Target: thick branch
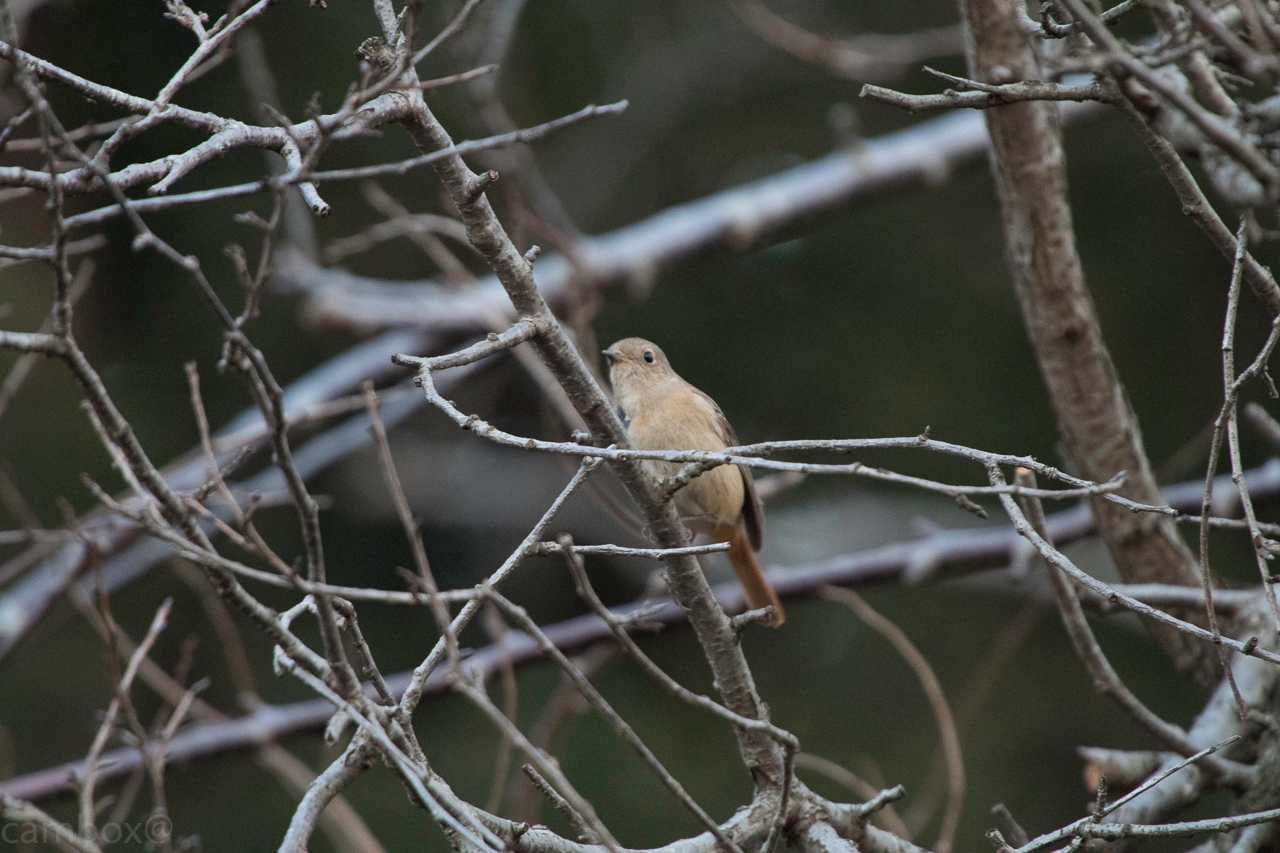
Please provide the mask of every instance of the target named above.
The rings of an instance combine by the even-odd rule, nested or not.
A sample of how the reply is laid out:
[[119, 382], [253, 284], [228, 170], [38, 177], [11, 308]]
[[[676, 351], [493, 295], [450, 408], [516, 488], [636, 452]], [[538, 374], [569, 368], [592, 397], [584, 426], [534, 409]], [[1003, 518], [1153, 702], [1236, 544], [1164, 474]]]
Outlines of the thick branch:
[[[491, 267], [519, 315], [538, 324], [540, 334], [533, 344], [597, 439], [605, 444], [626, 445], [625, 432], [606, 397], [535, 285], [532, 266], [512, 243], [485, 196], [481, 177], [470, 170], [456, 153], [441, 160], [433, 166], [466, 226], [469, 240]], [[766, 712], [730, 621], [718, 604], [694, 556], [668, 560], [666, 567], [671, 592], [687, 610], [727, 707], [744, 716], [763, 719]], [[662, 501], [640, 465], [629, 461], [614, 462], [614, 469], [643, 513], [658, 546], [668, 548], [688, 545], [688, 535], [671, 505]], [[781, 776], [781, 751], [765, 733], [737, 728], [736, 733], [747, 765], [776, 782]], [[413, 119], [404, 123], [416, 145], [425, 153], [448, 149], [453, 141], [419, 96]]]
[[[1123, 494], [1148, 504], [1159, 494], [1135, 417], [1105, 343], [1075, 244], [1060, 131], [1055, 105], [1028, 101], [984, 113], [992, 143], [992, 167], [1000, 198], [1008, 260], [1027, 327], [1069, 457], [1086, 479], [1105, 479], [1118, 471], [1128, 472]], [[1190, 585], [1198, 583], [1196, 563], [1169, 519], [1135, 515], [1095, 498], [1102, 535], [1123, 578], [1130, 583], [1157, 582]], [[961, 0], [971, 37], [968, 52], [970, 78], [995, 84], [1007, 79], [1039, 79], [1038, 61], [1018, 23], [1016, 0]], [[1181, 667], [1194, 667], [1207, 659], [1203, 650], [1155, 626], [1152, 633]]]

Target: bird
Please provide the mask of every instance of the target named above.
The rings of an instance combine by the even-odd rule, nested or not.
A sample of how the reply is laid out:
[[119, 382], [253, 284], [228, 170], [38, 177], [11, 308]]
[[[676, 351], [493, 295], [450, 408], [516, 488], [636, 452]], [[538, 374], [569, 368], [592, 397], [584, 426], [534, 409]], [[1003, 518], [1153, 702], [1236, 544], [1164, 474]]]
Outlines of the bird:
[[[626, 425], [628, 441], [633, 448], [643, 450], [689, 450], [717, 452], [738, 444], [732, 428], [716, 401], [677, 374], [662, 350], [654, 343], [636, 336], [616, 341], [603, 351], [616, 402]], [[729, 544], [728, 555], [751, 609], [772, 607], [765, 624], [779, 628], [786, 619], [778, 594], [766, 578], [755, 553], [763, 546], [764, 511], [748, 467], [722, 464], [700, 474], [674, 495], [676, 510], [692, 531]], [[658, 482], [677, 473], [685, 463], [642, 460], [644, 467]]]

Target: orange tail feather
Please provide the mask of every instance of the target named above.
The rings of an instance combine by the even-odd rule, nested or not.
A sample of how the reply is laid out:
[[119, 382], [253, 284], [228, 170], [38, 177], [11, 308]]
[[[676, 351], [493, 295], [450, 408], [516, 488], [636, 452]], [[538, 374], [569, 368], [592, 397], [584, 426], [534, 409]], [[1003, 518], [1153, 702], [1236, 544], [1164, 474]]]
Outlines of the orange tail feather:
[[776, 592], [768, 581], [751, 545], [744, 525], [739, 522], [729, 540], [730, 546], [728, 557], [744, 590], [749, 609], [757, 609], [769, 606], [773, 607], [773, 616], [765, 623], [772, 627], [780, 627], [785, 621], [785, 613], [781, 602]]

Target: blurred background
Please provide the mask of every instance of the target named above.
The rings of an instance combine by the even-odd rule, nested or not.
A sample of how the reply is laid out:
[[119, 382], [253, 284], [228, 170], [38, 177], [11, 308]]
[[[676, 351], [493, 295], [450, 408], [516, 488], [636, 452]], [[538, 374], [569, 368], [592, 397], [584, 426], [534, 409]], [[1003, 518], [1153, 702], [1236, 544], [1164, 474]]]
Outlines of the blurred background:
[[[717, 253], [576, 305], [594, 331], [593, 352], [619, 336], [639, 335], [659, 341], [682, 376], [716, 397], [743, 440], [916, 435], [928, 425], [937, 438], [1066, 465], [1004, 263], [998, 208], [983, 157], [921, 189], [868, 200], [749, 254]], [[528, 148], [567, 218], [549, 229], [530, 223], [507, 173], [490, 194], [520, 245], [564, 243], [567, 224], [594, 235], [923, 120], [857, 98], [861, 83], [789, 55], [761, 39], [726, 2], [539, 0], [525, 4], [495, 80], [515, 124], [529, 126], [589, 104], [629, 99], [627, 112], [572, 127]], [[957, 847], [981, 850], [992, 804], [1003, 801], [1033, 834], [1084, 815], [1087, 801], [1076, 746], [1151, 747], [1148, 737], [1093, 692], [1037, 582], [1001, 572], [961, 581], [867, 588], [867, 600], [902, 627], [937, 671], [960, 725], [968, 789]], [[1165, 483], [1203, 477], [1207, 430], [1223, 394], [1218, 351], [1229, 267], [1185, 217], [1155, 165], [1123, 120], [1106, 115], [1070, 126], [1066, 136], [1078, 244], [1112, 353], [1143, 426], [1147, 450]], [[915, 676], [887, 643], [838, 604], [792, 600], [783, 631], [747, 631], [745, 649], [776, 722], [798, 734], [804, 749], [909, 793], [900, 810], [932, 842], [943, 784], [935, 723]], [[251, 404], [238, 377], [218, 374], [219, 330], [190, 282], [154, 255], [131, 253], [127, 226], [113, 221], [76, 315], [76, 333], [155, 460], [173, 459], [197, 443], [182, 363], [195, 361], [215, 428]], [[561, 460], [493, 448], [454, 428], [436, 411], [419, 411], [392, 431], [392, 443], [440, 585], [468, 586], [493, 571], [571, 474]], [[0, 669], [0, 779], [84, 756], [113, 686], [96, 633], [76, 609], [60, 603]], [[122, 486], [80, 411], [75, 386], [59, 364], [40, 364], [0, 423], [0, 470], [26, 503], [0, 506], [0, 528], [55, 527], [96, 505], [80, 481], [82, 471], [113, 490]], [[764, 558], [772, 566], [798, 565], [915, 536], [932, 528], [984, 525], [944, 498], [842, 478], [812, 478], [769, 501]], [[22, 34], [26, 49], [81, 75], [140, 95], [154, 95], [193, 48], [191, 34], [163, 17], [160, 4], [52, 0], [29, 9]], [[710, 814], [722, 820], [751, 794], [728, 727], [659, 693], [634, 666], [619, 658], [599, 669], [596, 682]], [[175, 830], [209, 850], [274, 848], [295, 800], [244, 751], [176, 766], [168, 774]], [[357, 73], [356, 46], [378, 28], [367, 3], [282, 3], [256, 28], [278, 82], [280, 109], [298, 121], [313, 98], [332, 111]], [[595, 715], [570, 714], [552, 744], [564, 768], [623, 842], [639, 848], [697, 832], [696, 826]], [[398, 588], [410, 557], [372, 452], [362, 450], [317, 475], [332, 582]], [[197, 638], [191, 674], [212, 680], [203, 698], [231, 710], [237, 699], [199, 593], [169, 561], [111, 596], [112, 613], [136, 638], [164, 596], [175, 597], [175, 619], [152, 657], [172, 667], [189, 635]], [[305, 286], [272, 289], [249, 333], [286, 383], [375, 333], [308, 314]], [[427, 756], [467, 799], [486, 801], [498, 736], [462, 699], [431, 698], [417, 716]], [[268, 215], [271, 201], [255, 197], [156, 214], [147, 221], [182, 252], [198, 254], [225, 299], [238, 308], [241, 293], [223, 247], [237, 242], [256, 252], [257, 233], [232, 219], [245, 209]], [[1099, 636], [1127, 683], [1162, 716], [1185, 725], [1204, 700], [1126, 616], [1099, 621]], [[505, 356], [450, 394], [461, 406], [520, 434], [564, 438], [569, 431], [517, 361]], [[945, 26], [956, 21], [950, 4], [773, 1], [773, 11], [827, 38]], [[367, 774], [348, 794], [388, 850], [445, 845], [387, 772]], [[414, 667], [435, 640], [429, 613], [366, 606], [361, 623], [385, 673]], [[560, 561], [540, 558], [523, 566], [508, 591], [544, 623], [583, 612]], [[42, 266], [0, 268], [4, 328], [35, 330], [48, 312], [52, 278]], [[395, 239], [339, 261], [349, 271], [394, 282], [436, 278], [439, 272], [411, 239]], [[322, 246], [383, 220], [366, 186], [354, 181], [325, 188], [333, 214], [314, 223]], [[261, 121], [232, 61], [189, 86], [181, 104]], [[644, 649], [685, 685], [711, 690], [703, 658], [687, 629], [643, 639]], [[584, 542], [631, 541], [593, 491], [579, 492], [558, 525]], [[596, 588], [612, 604], [644, 594], [655, 567], [635, 560], [591, 559]], [[326, 168], [402, 159], [414, 153], [408, 136], [394, 129], [329, 151]], [[48, 240], [41, 198], [27, 194], [0, 204], [3, 243], [25, 245]], [[262, 696], [271, 703], [310, 698], [299, 684], [271, 676], [269, 643], [248, 626], [242, 632]], [[981, 470], [902, 451], [858, 458], [908, 473], [978, 484]], [[432, 174], [420, 170], [377, 185], [411, 212], [448, 212]], [[243, 150], [198, 170], [179, 189], [221, 186], [263, 175], [262, 155]], [[539, 662], [518, 669], [519, 723], [539, 721], [560, 677]], [[488, 134], [465, 91], [447, 87], [428, 99], [457, 140]], [[423, 63], [423, 78], [472, 68], [476, 45], [465, 34]], [[53, 85], [49, 98], [68, 127], [118, 115]], [[149, 159], [191, 143], [189, 131], [169, 128], [124, 147], [119, 158]], [[1250, 361], [1269, 324], [1246, 295], [1238, 329], [1237, 361]], [[261, 524], [282, 554], [299, 553], [291, 510], [264, 509]], [[1228, 579], [1254, 576], [1245, 541], [1223, 540], [1217, 568]], [[317, 770], [338, 753], [311, 730], [283, 743]], [[920, 93], [939, 89], [915, 64], [864, 79]], [[1090, 572], [1112, 578], [1104, 549], [1088, 541], [1069, 551]], [[423, 3], [423, 31], [437, 30], [461, 4]], [[805, 782], [838, 799], [852, 796], [826, 778], [801, 770]], [[940, 69], [962, 74], [964, 58], [953, 50], [927, 59]], [[1246, 434], [1247, 464], [1263, 463], [1268, 449]], [[67, 797], [45, 803], [60, 818], [75, 815]], [[706, 564], [717, 581], [728, 573], [717, 557]], [[465, 638], [474, 647], [489, 641], [480, 627]], [[139, 689], [140, 709], [155, 709], [155, 697]], [[103, 203], [78, 197], [73, 211]], [[549, 808], [538, 819], [563, 826]]]

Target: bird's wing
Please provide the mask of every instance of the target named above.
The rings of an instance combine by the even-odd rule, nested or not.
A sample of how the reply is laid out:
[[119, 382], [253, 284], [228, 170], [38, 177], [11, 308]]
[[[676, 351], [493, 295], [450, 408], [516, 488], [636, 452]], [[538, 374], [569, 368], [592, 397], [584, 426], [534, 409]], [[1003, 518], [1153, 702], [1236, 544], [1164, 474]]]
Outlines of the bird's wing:
[[[742, 477], [744, 488], [744, 499], [742, 509], [742, 514], [750, 542], [754, 550], [759, 551], [763, 543], [764, 521], [763, 507], [754, 483], [750, 468], [746, 466], [737, 466]], [[732, 427], [716, 402], [709, 395], [693, 387], [694, 392], [711, 408], [715, 427], [726, 447], [737, 446], [738, 440]]]

